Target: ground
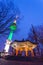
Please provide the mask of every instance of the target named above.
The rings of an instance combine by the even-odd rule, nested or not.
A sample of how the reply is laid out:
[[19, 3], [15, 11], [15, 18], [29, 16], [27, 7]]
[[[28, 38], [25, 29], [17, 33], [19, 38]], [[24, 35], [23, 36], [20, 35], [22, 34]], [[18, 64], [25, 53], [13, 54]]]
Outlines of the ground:
[[30, 61], [32, 62], [28, 61], [29, 62], [23, 61], [18, 61], [12, 60], [14, 61], [10, 60], [7, 60], [0, 58], [0, 65], [43, 65], [43, 62], [36, 62], [36, 61], [34, 62]]

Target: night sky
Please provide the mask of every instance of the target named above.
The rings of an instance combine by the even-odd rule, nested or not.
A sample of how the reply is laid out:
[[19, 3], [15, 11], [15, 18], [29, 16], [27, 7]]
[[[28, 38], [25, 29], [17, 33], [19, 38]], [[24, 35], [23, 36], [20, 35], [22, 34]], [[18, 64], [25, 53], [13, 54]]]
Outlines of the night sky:
[[[28, 32], [30, 31], [31, 25], [32, 24], [35, 26], [37, 26], [41, 24], [43, 24], [43, 0], [13, 0], [16, 6], [18, 6], [18, 7], [20, 10], [22, 19], [20, 21], [17, 25], [18, 29], [18, 31], [14, 33], [12, 40], [16, 40], [14, 39], [18, 40], [22, 40], [24, 38], [25, 40], [28, 36]], [[4, 47], [4, 45], [8, 36], [6, 37], [0, 38], [0, 51], [2, 51]], [[22, 18], [22, 16], [23, 16], [23, 17]], [[2, 42], [2, 40], [3, 40], [3, 41]]]

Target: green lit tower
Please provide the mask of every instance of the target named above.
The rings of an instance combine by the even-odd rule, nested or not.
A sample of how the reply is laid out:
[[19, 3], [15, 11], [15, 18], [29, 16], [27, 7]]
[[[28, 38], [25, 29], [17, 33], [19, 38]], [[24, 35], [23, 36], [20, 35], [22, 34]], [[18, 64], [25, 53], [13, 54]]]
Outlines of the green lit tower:
[[16, 24], [18, 17], [17, 15], [14, 21], [9, 28], [10, 28], [10, 32], [7, 40], [6, 41], [4, 49], [5, 54], [6, 53], [8, 53], [10, 45], [11, 44], [14, 31], [16, 31], [17, 27]]

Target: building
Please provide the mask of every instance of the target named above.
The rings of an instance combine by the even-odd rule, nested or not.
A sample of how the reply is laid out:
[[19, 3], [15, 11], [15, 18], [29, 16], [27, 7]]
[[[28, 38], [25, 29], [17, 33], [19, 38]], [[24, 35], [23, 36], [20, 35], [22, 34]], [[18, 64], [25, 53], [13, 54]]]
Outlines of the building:
[[22, 54], [22, 52], [26, 53], [22, 55], [30, 56], [29, 55], [28, 51], [29, 52], [31, 52], [31, 55], [34, 56], [34, 54], [33, 50], [36, 46], [37, 48], [37, 45], [32, 43], [33, 42], [27, 41], [14, 41], [11, 45], [13, 48], [13, 50], [16, 50], [16, 57], [19, 53]]

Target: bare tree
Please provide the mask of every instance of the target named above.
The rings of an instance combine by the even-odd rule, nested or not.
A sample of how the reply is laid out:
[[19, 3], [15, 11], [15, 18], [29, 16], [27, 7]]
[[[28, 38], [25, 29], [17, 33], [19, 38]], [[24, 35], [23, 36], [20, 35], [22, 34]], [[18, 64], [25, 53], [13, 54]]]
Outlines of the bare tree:
[[43, 43], [43, 25], [35, 26], [32, 25], [32, 26], [29, 33], [28, 39], [31, 39], [32, 42], [32, 40], [35, 41], [38, 45], [39, 42]]
[[13, 22], [16, 17], [17, 14], [19, 16], [20, 15], [20, 11], [18, 7], [15, 6], [14, 1], [15, 0], [0, 0], [0, 34], [5, 34], [9, 31], [10, 31], [9, 27]]
[[29, 39], [33, 42], [37, 43], [37, 50], [39, 55], [41, 55], [41, 50], [43, 52], [41, 49], [41, 44], [43, 47], [43, 25], [35, 26], [34, 27], [33, 24], [30, 32], [28, 38]]
[[30, 26], [32, 26], [29, 33], [28, 34], [28, 40], [29, 40], [38, 44], [38, 42], [36, 30], [34, 26], [32, 25]]
[[38, 26], [36, 27], [37, 39], [39, 42], [43, 44], [43, 25]]

